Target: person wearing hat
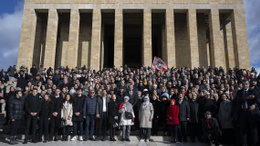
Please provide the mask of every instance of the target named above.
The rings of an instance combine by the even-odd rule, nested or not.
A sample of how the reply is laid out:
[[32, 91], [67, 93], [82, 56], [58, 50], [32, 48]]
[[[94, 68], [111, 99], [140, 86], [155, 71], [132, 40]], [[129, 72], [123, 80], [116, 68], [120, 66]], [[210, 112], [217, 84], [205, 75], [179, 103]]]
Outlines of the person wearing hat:
[[219, 144], [219, 141], [221, 137], [222, 134], [219, 128], [219, 125], [217, 119], [213, 117], [211, 117], [211, 113], [210, 111], [206, 111], [205, 114], [205, 118], [206, 119], [202, 120], [202, 128], [203, 134], [202, 139], [203, 137], [204, 142], [208, 142], [210, 143], [214, 140], [216, 146], [220, 145]]
[[[130, 138], [131, 126], [134, 125], [134, 119], [135, 117], [132, 104], [130, 103], [129, 102], [129, 97], [127, 96], [124, 97], [124, 102], [120, 104], [119, 109], [119, 113], [121, 114], [120, 121], [119, 125], [122, 126], [122, 141], [130, 141], [129, 136]], [[128, 117], [125, 115], [130, 115], [130, 114], [132, 115]], [[131, 117], [132, 117], [132, 119], [128, 118]]]
[[179, 113], [179, 108], [180, 107], [176, 106], [176, 102], [175, 99], [171, 99], [171, 102], [167, 110], [167, 125], [169, 126], [171, 133], [171, 141], [172, 143], [176, 143], [177, 129], [177, 128], [179, 124], [179, 117], [178, 119]]
[[152, 103], [150, 103], [150, 101], [149, 96], [145, 96], [144, 98], [144, 102], [143, 102], [141, 107], [139, 111], [139, 115], [140, 127], [142, 129], [141, 132], [141, 137], [140, 141], [143, 141], [141, 140], [145, 139], [145, 141], [149, 142], [150, 140], [151, 130], [152, 126], [152, 122], [154, 114], [154, 109]]

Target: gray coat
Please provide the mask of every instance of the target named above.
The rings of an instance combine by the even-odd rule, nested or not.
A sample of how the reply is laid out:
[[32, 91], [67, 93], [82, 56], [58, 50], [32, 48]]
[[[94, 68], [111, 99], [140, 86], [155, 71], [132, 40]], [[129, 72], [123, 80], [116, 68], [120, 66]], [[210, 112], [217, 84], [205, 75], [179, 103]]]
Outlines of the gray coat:
[[119, 125], [121, 126], [125, 126], [134, 125], [134, 123], [132, 119], [126, 119], [125, 115], [125, 111], [133, 113], [132, 114], [134, 119], [135, 117], [132, 104], [128, 102], [126, 104], [124, 101], [123, 105], [126, 105], [126, 109], [122, 108], [119, 110], [119, 113], [121, 113], [120, 121]]
[[219, 109], [218, 120], [219, 118], [220, 124], [223, 130], [224, 129], [233, 128], [232, 116], [232, 112], [233, 106], [231, 101], [227, 99], [226, 101], [221, 102]]
[[140, 106], [139, 114], [140, 128], [152, 128], [152, 121], [149, 121], [150, 118], [153, 119], [154, 113], [154, 109], [152, 103], [149, 103], [144, 109], [142, 104], [141, 108]]

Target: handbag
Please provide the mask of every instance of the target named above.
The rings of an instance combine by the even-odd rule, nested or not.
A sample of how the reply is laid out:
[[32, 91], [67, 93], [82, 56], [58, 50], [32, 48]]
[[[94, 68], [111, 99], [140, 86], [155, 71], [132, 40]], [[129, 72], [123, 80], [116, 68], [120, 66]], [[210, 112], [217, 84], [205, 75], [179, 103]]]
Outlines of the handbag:
[[65, 120], [61, 120], [60, 123], [59, 128], [62, 128], [66, 126], [65, 124]]
[[132, 113], [130, 112], [125, 111], [125, 115], [126, 119], [132, 119], [133, 117]]
[[118, 123], [116, 121], [113, 125], [113, 128], [117, 128], [118, 127]]

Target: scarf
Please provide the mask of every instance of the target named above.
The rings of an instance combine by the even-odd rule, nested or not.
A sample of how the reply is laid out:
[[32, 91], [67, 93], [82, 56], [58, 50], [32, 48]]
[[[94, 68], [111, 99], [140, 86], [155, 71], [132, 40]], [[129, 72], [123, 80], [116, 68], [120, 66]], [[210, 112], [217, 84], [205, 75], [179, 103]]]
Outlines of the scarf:
[[144, 99], [147, 98], [148, 100], [147, 102], [143, 102], [143, 106], [142, 107], [143, 109], [147, 107], [150, 102], [149, 103], [149, 97], [147, 96], [145, 96]]

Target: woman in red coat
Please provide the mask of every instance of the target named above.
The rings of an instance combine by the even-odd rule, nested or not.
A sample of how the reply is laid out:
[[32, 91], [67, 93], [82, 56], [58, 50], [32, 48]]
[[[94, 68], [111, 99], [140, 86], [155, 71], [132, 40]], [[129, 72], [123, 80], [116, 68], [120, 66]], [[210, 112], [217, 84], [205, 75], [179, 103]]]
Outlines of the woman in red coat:
[[176, 106], [176, 101], [173, 99], [171, 99], [171, 103], [168, 108], [167, 111], [167, 125], [169, 125], [171, 132], [171, 142], [176, 143], [177, 129], [177, 128], [179, 124], [179, 117], [178, 119], [179, 113], [179, 108], [180, 107]]

